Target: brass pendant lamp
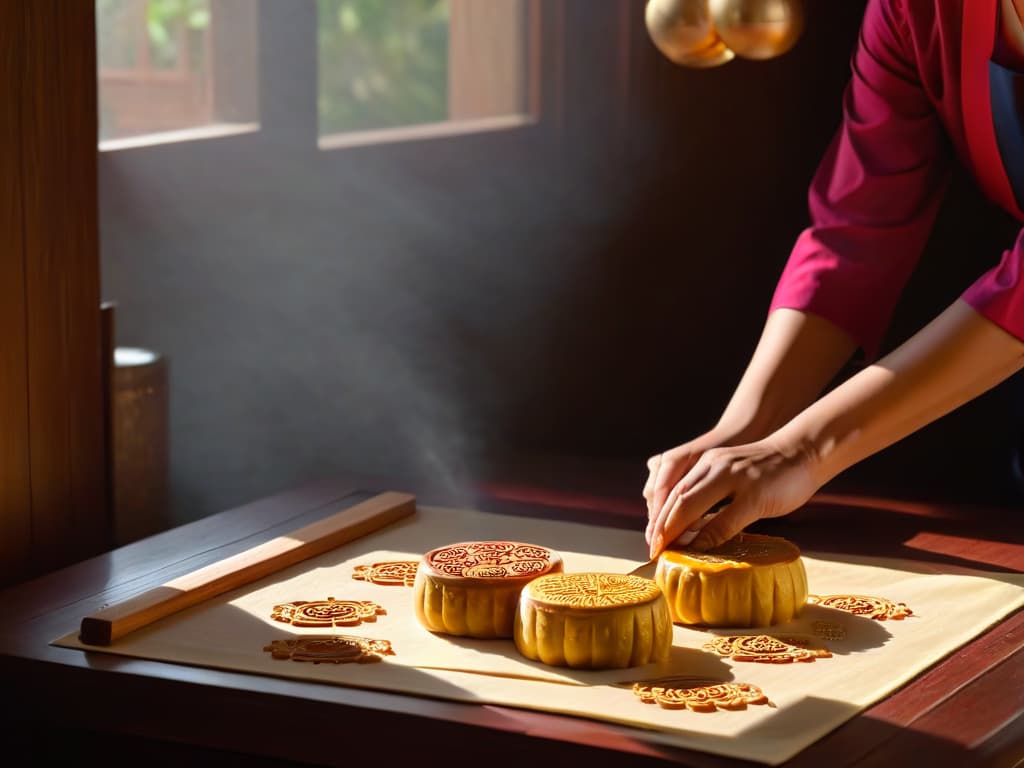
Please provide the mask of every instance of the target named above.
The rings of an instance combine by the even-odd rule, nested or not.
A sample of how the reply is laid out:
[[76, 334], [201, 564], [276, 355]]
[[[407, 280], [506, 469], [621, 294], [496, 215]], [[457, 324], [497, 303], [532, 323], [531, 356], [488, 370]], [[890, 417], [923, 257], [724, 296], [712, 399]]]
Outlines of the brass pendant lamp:
[[724, 64], [736, 57], [758, 60], [773, 58], [786, 52], [795, 44], [804, 27], [803, 0], [648, 0], [645, 11], [645, 21], [651, 38], [655, 45], [667, 58], [683, 66], [703, 68]]

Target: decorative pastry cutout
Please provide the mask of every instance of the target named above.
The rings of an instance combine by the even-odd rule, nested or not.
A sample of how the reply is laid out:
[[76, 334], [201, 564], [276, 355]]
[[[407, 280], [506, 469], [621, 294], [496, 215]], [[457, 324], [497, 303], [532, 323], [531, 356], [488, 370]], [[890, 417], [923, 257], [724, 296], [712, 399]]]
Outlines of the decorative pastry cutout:
[[639, 604], [656, 599], [662, 592], [652, 580], [637, 576], [601, 573], [563, 573], [541, 579], [530, 584], [531, 597], [546, 604], [578, 608], [599, 608]]
[[844, 611], [856, 615], [878, 620], [901, 620], [914, 614], [904, 603], [882, 598], [870, 596], [841, 594], [824, 596], [810, 595], [807, 603]]
[[262, 649], [270, 653], [274, 659], [300, 662], [325, 663], [339, 664], [344, 663], [369, 663], [380, 662], [385, 655], [394, 655], [390, 641], [341, 635], [311, 636], [282, 640], [274, 640]]
[[832, 654], [828, 649], [810, 647], [811, 641], [807, 638], [796, 636], [775, 637], [768, 635], [732, 635], [719, 637], [704, 644], [704, 649], [736, 661], [767, 663], [811, 662], [818, 658], [829, 658]]
[[839, 641], [844, 640], [847, 636], [847, 630], [845, 626], [836, 622], [817, 620], [812, 623], [812, 631], [816, 636], [825, 640], [834, 641]]
[[296, 626], [311, 627], [355, 626], [363, 622], [375, 622], [378, 615], [386, 615], [386, 609], [371, 601], [338, 600], [329, 596], [326, 601], [296, 601], [274, 606], [270, 618]]
[[668, 677], [660, 679], [634, 683], [632, 691], [643, 703], [656, 704], [665, 709], [688, 709], [695, 712], [712, 712], [718, 709], [731, 710], [743, 710], [749, 705], [762, 705], [774, 706], [757, 685], [740, 682], [726, 682], [690, 677]]
[[440, 574], [458, 577], [481, 578], [520, 578], [528, 576], [539, 576], [549, 572], [561, 559], [546, 548], [533, 545], [506, 541], [478, 541], [451, 545], [434, 550], [425, 556], [426, 563]]
[[418, 561], [389, 561], [368, 565], [356, 566], [352, 575], [352, 579], [365, 581], [379, 585], [388, 586], [403, 586], [410, 587], [414, 584]]

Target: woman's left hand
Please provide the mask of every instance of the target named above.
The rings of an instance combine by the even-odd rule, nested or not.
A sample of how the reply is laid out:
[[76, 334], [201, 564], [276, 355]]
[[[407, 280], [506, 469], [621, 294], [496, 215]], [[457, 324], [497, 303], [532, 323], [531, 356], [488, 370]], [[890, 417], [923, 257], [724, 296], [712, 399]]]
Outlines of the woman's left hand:
[[816, 478], [814, 454], [804, 446], [791, 444], [775, 435], [763, 440], [738, 446], [709, 449], [672, 489], [660, 510], [654, 515], [651, 533], [651, 558], [656, 557], [665, 547], [685, 535], [683, 543], [692, 538], [691, 548], [701, 550], [710, 549], [728, 540], [759, 518], [783, 516], [804, 504], [821, 484]]

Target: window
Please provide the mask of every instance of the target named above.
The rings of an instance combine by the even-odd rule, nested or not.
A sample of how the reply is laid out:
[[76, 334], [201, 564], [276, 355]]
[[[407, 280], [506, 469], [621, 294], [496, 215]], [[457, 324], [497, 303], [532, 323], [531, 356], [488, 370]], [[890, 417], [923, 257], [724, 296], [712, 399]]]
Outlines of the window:
[[[289, 3], [289, 22], [299, 25], [313, 13], [316, 28], [309, 26], [309, 44], [318, 46], [316, 81], [294, 82], [295, 90], [315, 89], [319, 142], [321, 149], [491, 128], [512, 127], [529, 122], [527, 103], [530, 52], [536, 47], [530, 15], [537, 13], [537, 0], [313, 0]], [[258, 128], [257, 0], [96, 0], [100, 110], [99, 131], [101, 150], [245, 132]], [[274, 72], [288, 70], [286, 62], [267, 62]]]
[[[477, 239], [488, 246], [501, 229], [499, 211], [524, 209], [508, 222], [509, 234], [547, 225], [551, 215], [544, 205], [532, 205], [536, 179], [547, 179], [546, 169], [524, 175], [524, 160], [553, 157], [561, 145], [565, 11], [562, 0], [371, 0], [364, 3], [310, 0], [208, 0], [189, 6], [177, 2], [167, 36], [184, 35], [199, 52], [182, 72], [203, 72], [210, 94], [206, 111], [169, 123], [137, 125], [139, 131], [164, 131], [108, 140], [98, 158], [103, 296], [117, 304], [117, 345], [151, 350], [167, 360], [169, 411], [169, 522], [176, 524], [268, 493], [335, 466], [359, 467], [366, 455], [390, 455], [390, 433], [376, 422], [398, 413], [390, 398], [407, 390], [377, 387], [377, 381], [402, 376], [386, 366], [367, 377], [353, 361], [364, 353], [363, 327], [418, 346], [421, 319], [426, 338], [433, 339], [441, 315], [410, 294], [392, 314], [393, 280], [410, 254], [434, 280], [423, 297], [445, 294], [444, 274]], [[99, 78], [119, 70], [144, 80], [137, 49], [155, 46], [145, 13], [155, 1], [98, 0], [101, 46], [121, 33], [120, 60], [104, 54]], [[481, 176], [500, 180], [487, 186], [495, 215], [480, 216]], [[164, 107], [156, 90], [141, 93], [133, 109]], [[616, 5], [597, 4], [586, 14], [614, 20]], [[352, 56], [356, 70], [329, 63], [328, 53]], [[328, 85], [342, 105], [329, 112], [322, 98]], [[390, 78], [387, 89], [368, 87], [378, 69]], [[210, 136], [213, 129], [237, 128], [248, 121], [254, 130]], [[412, 198], [422, 204], [423, 217], [406, 215]], [[322, 151], [348, 141], [359, 146], [352, 151]], [[377, 452], [374, 435], [384, 435], [389, 447]], [[417, 317], [416, 327], [405, 328], [403, 317]], [[166, 140], [202, 135], [203, 141]], [[597, 61], [619, 61], [601, 51]], [[404, 365], [405, 347], [394, 363]]]
[[131, 137], [176, 132], [179, 138], [193, 138], [201, 133], [194, 129], [220, 125], [220, 131], [250, 127], [257, 115], [255, 3], [250, 0], [97, 0], [97, 50], [99, 85], [99, 136], [102, 147]]
[[318, 0], [319, 87], [318, 102], [320, 134], [328, 134], [440, 121], [447, 119], [447, 101], [449, 0], [399, 0], [384, 4], [374, 0]]
[[526, 108], [528, 4], [522, 0], [373, 0], [318, 0], [318, 51], [319, 57], [318, 112], [321, 147], [327, 148], [366, 141], [408, 138], [425, 133], [392, 129], [427, 125], [449, 132], [453, 123], [503, 118], [522, 121]]

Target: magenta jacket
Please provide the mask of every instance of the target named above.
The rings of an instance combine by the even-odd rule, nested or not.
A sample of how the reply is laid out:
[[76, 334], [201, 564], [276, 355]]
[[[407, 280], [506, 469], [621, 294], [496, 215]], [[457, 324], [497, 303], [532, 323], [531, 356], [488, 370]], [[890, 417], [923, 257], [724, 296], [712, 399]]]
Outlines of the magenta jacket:
[[[853, 335], [869, 359], [875, 357], [895, 304], [924, 247], [948, 181], [953, 154], [969, 169], [986, 196], [1024, 223], [1024, 215], [1005, 167], [993, 118], [991, 61], [997, 33], [999, 0], [870, 0], [852, 63], [853, 76], [844, 96], [842, 123], [810, 186], [809, 201], [812, 225], [799, 236], [775, 291], [771, 309], [785, 307], [806, 310], [829, 320]], [[1018, 338], [1024, 339], [1024, 283], [1022, 279], [1024, 231], [996, 265], [996, 254], [972, 253], [963, 256], [978, 260], [980, 278], [961, 295], [977, 311]]]

